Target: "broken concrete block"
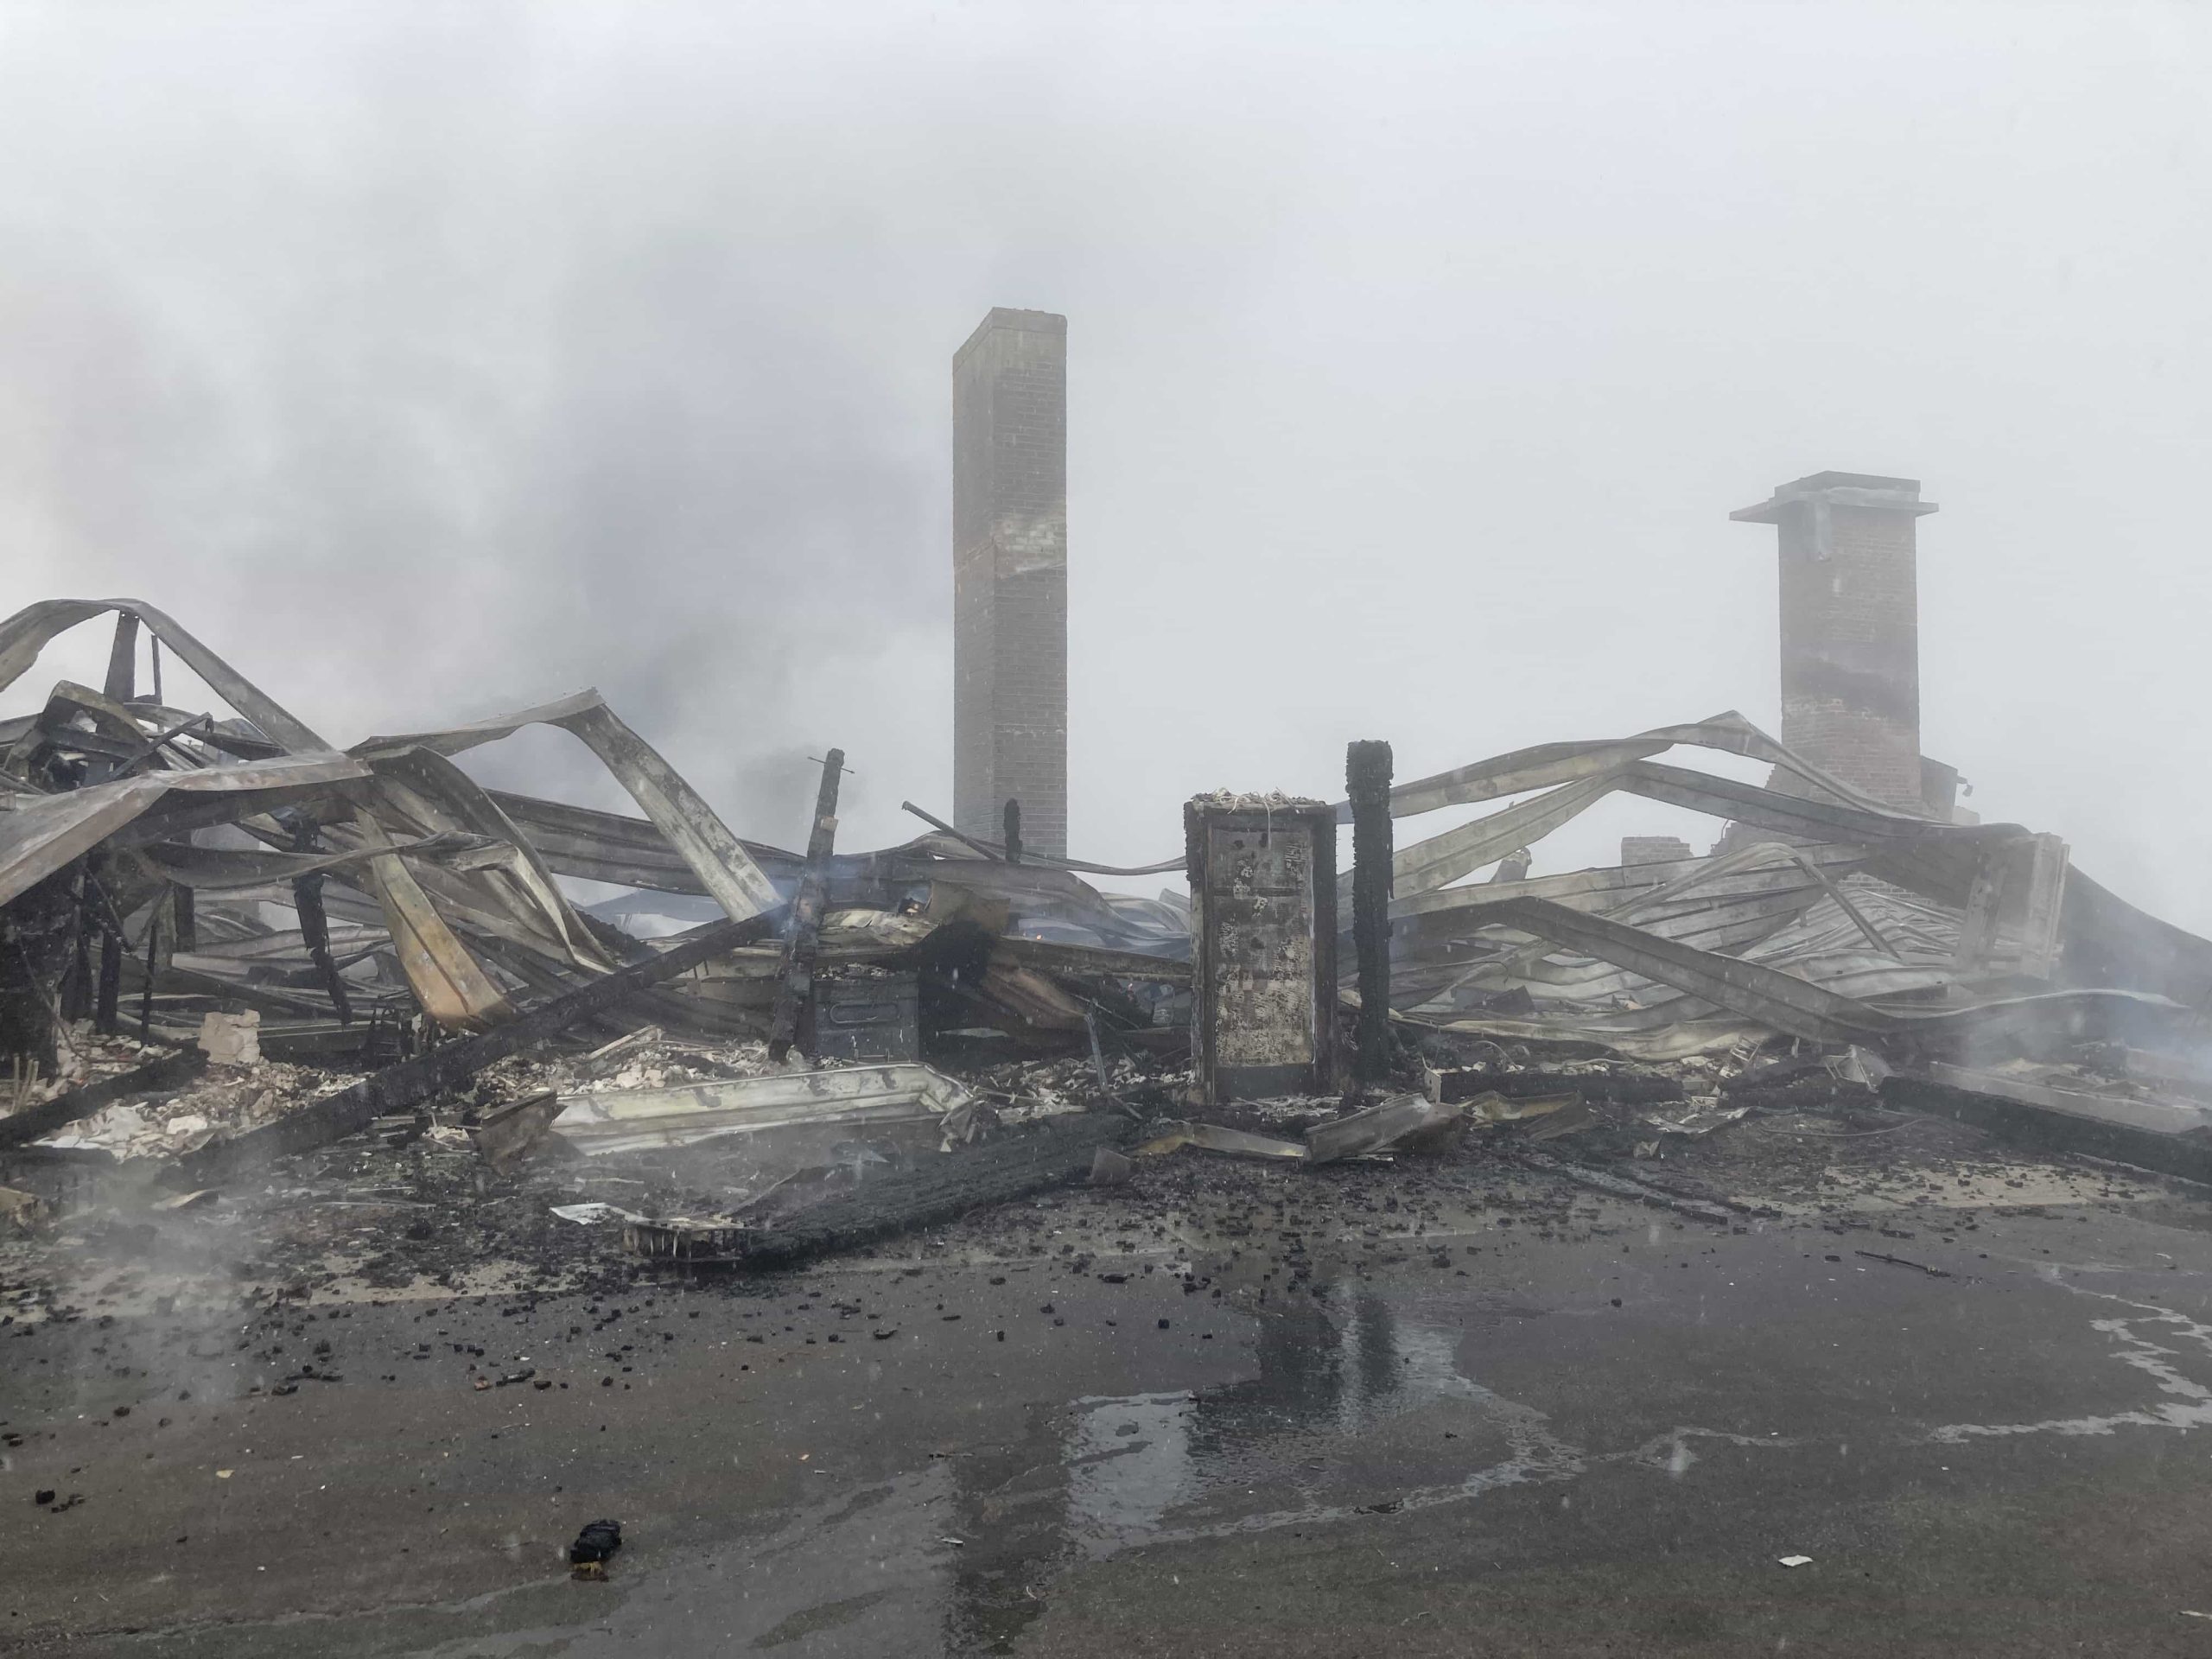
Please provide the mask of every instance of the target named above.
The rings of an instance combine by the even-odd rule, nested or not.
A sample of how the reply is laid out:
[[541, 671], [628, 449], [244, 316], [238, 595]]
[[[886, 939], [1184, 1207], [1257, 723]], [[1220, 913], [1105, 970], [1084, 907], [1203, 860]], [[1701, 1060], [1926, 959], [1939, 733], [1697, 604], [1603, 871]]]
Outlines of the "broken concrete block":
[[238, 1014], [211, 1013], [204, 1017], [197, 1045], [213, 1064], [240, 1066], [257, 1065], [261, 1058], [258, 1033], [261, 1015], [257, 1010]]

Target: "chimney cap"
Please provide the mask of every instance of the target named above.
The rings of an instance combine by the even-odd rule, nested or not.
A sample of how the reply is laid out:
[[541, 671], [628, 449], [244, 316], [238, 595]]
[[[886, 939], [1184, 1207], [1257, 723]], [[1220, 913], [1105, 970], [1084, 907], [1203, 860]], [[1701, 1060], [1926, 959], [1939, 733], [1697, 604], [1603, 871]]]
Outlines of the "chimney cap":
[[994, 306], [953, 357], [956, 365], [971, 353], [986, 338], [1001, 331], [1065, 336], [1068, 319], [1061, 314]]
[[1768, 500], [1729, 513], [1732, 522], [1780, 523], [1787, 509], [1796, 503], [1806, 502], [1902, 512], [1918, 518], [1938, 511], [1937, 504], [1920, 499], [1920, 480], [1834, 471], [1823, 471], [1777, 486]]

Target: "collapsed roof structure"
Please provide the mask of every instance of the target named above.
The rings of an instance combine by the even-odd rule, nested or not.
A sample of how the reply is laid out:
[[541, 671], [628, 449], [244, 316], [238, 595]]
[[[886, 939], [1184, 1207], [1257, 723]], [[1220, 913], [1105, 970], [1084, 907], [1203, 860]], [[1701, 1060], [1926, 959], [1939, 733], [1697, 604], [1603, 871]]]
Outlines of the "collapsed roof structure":
[[[392, 1060], [437, 1033], [497, 1033], [549, 1007], [595, 1040], [646, 1023], [723, 1041], [767, 1033], [783, 950], [775, 936], [808, 866], [803, 855], [736, 838], [693, 788], [594, 694], [439, 731], [372, 738], [340, 752], [165, 614], [137, 601], [35, 604], [0, 626], [0, 683], [18, 679], [61, 629], [113, 613], [116, 664], [102, 690], [60, 683], [38, 711], [1, 726], [0, 888], [6, 1047], [53, 1080], [31, 1103], [72, 1079], [65, 1052], [73, 1020], [185, 1047], [208, 1011], [257, 1009], [270, 1054], [353, 1068]], [[1547, 744], [1397, 786], [1389, 802], [1401, 820], [1477, 803], [1512, 803], [1395, 851], [1389, 1005], [1402, 1028], [1655, 1063], [1756, 1048], [1769, 1038], [1866, 1047], [1906, 1062], [2061, 1061], [2086, 1041], [2169, 1053], [2182, 1073], [2212, 998], [2212, 944], [2138, 911], [2072, 868], [2059, 838], [2010, 825], [1950, 823], [1882, 803], [1730, 714], [1622, 738]], [[1080, 1052], [1103, 1019], [1111, 1044], [1173, 1055], [1188, 1034], [1189, 910], [1180, 900], [1103, 893], [1081, 878], [1103, 868], [1061, 859], [1008, 860], [998, 842], [938, 830], [882, 852], [823, 857], [823, 968], [922, 963], [934, 969], [926, 1037], [996, 1033], [1022, 1052]], [[1617, 791], [1707, 812], [1735, 826], [1710, 855], [1535, 875], [1516, 855]], [[639, 804], [635, 817], [479, 787], [450, 758], [533, 724], [559, 725], [584, 741]], [[729, 922], [647, 942], [571, 902], [561, 876], [713, 899]], [[134, 690], [135, 644], [141, 629], [227, 698], [230, 714], [184, 712]], [[1759, 787], [1662, 760], [1677, 747], [1770, 764], [1792, 789]], [[576, 995], [613, 977], [635, 982], [617, 1001]]]
[[[0, 1048], [11, 1060], [15, 1111], [0, 1117], [0, 1147], [23, 1143], [171, 1081], [210, 1016], [257, 1016], [260, 1051], [333, 1078], [229, 1124], [238, 1156], [301, 1149], [417, 1107], [532, 1046], [589, 1046], [648, 1027], [691, 1041], [904, 1062], [1085, 1055], [1109, 1104], [1109, 1052], [1161, 1071], [1197, 1059], [1198, 1087], [1157, 1086], [1157, 1106], [1229, 1101], [1211, 1074], [1225, 1001], [1209, 975], [1252, 973], [1253, 922], [1200, 914], [1176, 891], [1150, 899], [1102, 891], [1083, 878], [1198, 871], [1200, 837], [1186, 825], [1186, 855], [1130, 869], [1023, 849], [1017, 799], [995, 841], [976, 799], [911, 842], [871, 854], [835, 851], [837, 751], [802, 854], [746, 840], [595, 692], [436, 730], [371, 737], [340, 751], [167, 614], [137, 600], [46, 600], [0, 621], [0, 690], [20, 680], [60, 632], [111, 615], [114, 639], [102, 687], [57, 683], [37, 710], [0, 723]], [[1735, 517], [1781, 527], [1784, 729], [1776, 739], [1734, 712], [1621, 737], [1546, 743], [1389, 788], [1387, 746], [1355, 745], [1372, 782], [1365, 819], [1344, 802], [1370, 874], [1338, 880], [1326, 806], [1275, 796], [1203, 798], [1267, 827], [1278, 808], [1314, 825], [1304, 1001], [1321, 1030], [1297, 1067], [1246, 1067], [1348, 1105], [1430, 1060], [1487, 1054], [1497, 1072], [1568, 1060], [1696, 1071], [1702, 1090], [1774, 1055], [1857, 1051], [1942, 1086], [2202, 1138], [2212, 1131], [2201, 1052], [2212, 1001], [2212, 944], [2130, 906], [2075, 868], [2057, 835], [1974, 821], [1956, 806], [1957, 772], [1920, 755], [1912, 525], [1933, 508], [1912, 480], [1831, 472], [1798, 480]], [[556, 726], [582, 741], [637, 805], [632, 816], [480, 786], [454, 760], [531, 726]], [[1633, 837], [1616, 867], [1538, 872], [1543, 839], [1615, 793], [1707, 814], [1726, 828], [1705, 855], [1662, 837]], [[874, 1055], [825, 1042], [841, 976], [911, 973], [914, 1008], [879, 997], [907, 1040]], [[214, 691], [226, 711], [178, 709], [160, 695], [164, 651]], [[1676, 749], [1742, 757], [1770, 769], [1764, 786], [1674, 762]], [[1478, 806], [1481, 814], [1394, 849], [1390, 823]], [[136, 1038], [141, 1078], [86, 1058], [92, 1038]], [[615, 925], [657, 908], [690, 915], [653, 938]], [[629, 897], [582, 906], [563, 880], [614, 884]], [[1333, 1040], [1364, 995], [1368, 1018], [1358, 1046]], [[1244, 927], [1241, 947], [1212, 950], [1208, 928]], [[987, 656], [989, 672], [1027, 672], [1012, 649]]]
[[[1959, 1048], [2009, 1034], [2021, 1043], [2079, 1037], [2092, 1027], [2153, 1028], [2170, 1017], [2187, 1022], [2212, 995], [2212, 945], [2131, 906], [2070, 866], [2064, 842], [2013, 825], [1945, 823], [1885, 805], [1814, 766], [1733, 714], [1617, 740], [1545, 745], [1400, 786], [1390, 796], [1395, 817], [1534, 791], [1528, 799], [1398, 850], [1395, 861], [1393, 1008], [1480, 1035], [1580, 1042], [1640, 1058], [1663, 1059], [1726, 1047], [1764, 1032], [1832, 1043]], [[1550, 833], [1617, 791], [1730, 820], [1733, 847], [1711, 855], [1467, 886], [1461, 879]], [[1655, 759], [1679, 744], [1768, 761], [1803, 785], [1802, 795], [1745, 784]]]
[[[102, 690], [61, 682], [38, 712], [0, 725], [0, 900], [7, 914], [7, 999], [0, 1044], [33, 1058], [52, 1049], [55, 1019], [91, 1013], [112, 1027], [127, 1001], [150, 1036], [183, 1037], [209, 1007], [242, 1004], [270, 1016], [265, 1041], [303, 1053], [351, 1052], [376, 1028], [416, 1015], [447, 1031], [481, 1030], [513, 1019], [518, 1008], [655, 953], [569, 899], [555, 878], [564, 875], [711, 899], [736, 922], [787, 906], [799, 882], [801, 856], [736, 838], [690, 785], [594, 693], [445, 731], [371, 738], [340, 753], [162, 613], [137, 601], [35, 604], [0, 626], [0, 687], [22, 677], [42, 645], [65, 628], [112, 611], [118, 618], [113, 668]], [[1173, 907], [1099, 893], [1048, 864], [1010, 865], [938, 833], [882, 853], [827, 860], [830, 960], [911, 944], [946, 914], [931, 886], [957, 876], [963, 894], [1033, 912], [1101, 947], [1173, 950]], [[641, 808], [638, 818], [480, 788], [449, 757], [540, 723], [568, 729], [591, 748]], [[644, 995], [640, 1006], [685, 1028], [727, 1035], [758, 1026], [777, 952], [766, 944]], [[232, 715], [188, 714], [133, 692], [131, 664], [140, 627], [227, 698]], [[272, 925], [269, 906], [292, 908], [297, 925]]]

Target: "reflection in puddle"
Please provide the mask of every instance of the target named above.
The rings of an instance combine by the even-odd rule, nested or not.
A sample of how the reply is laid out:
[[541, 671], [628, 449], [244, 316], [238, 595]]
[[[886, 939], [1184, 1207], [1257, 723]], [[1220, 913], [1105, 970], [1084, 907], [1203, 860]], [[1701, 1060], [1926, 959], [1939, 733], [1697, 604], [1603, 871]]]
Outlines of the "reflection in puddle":
[[1090, 1557], [1105, 1554], [1115, 1541], [1155, 1530], [1168, 1510], [1198, 1489], [1198, 1466], [1191, 1448], [1190, 1432], [1198, 1403], [1190, 1393], [1177, 1393], [1078, 1402], [1067, 1448], [1069, 1529]]
[[[950, 1593], [943, 1634], [948, 1651], [1008, 1650], [1016, 1635], [1045, 1608], [1052, 1581], [1063, 1571], [1132, 1548], [1248, 1535], [1465, 1502], [1498, 1488], [1570, 1480], [1597, 1466], [1624, 1464], [1681, 1480], [1698, 1461], [1697, 1442], [1779, 1451], [1797, 1442], [1678, 1426], [1636, 1446], [1596, 1453], [1560, 1440], [1543, 1411], [1499, 1395], [1462, 1372], [1459, 1357], [1546, 1309], [1462, 1291], [1440, 1305], [1337, 1287], [1338, 1294], [1264, 1313], [1256, 1322], [1254, 1375], [1213, 1388], [1077, 1399], [1065, 1413], [1039, 1413], [1014, 1440], [959, 1459], [953, 1508], [963, 1543], [948, 1563]], [[1439, 1465], [1465, 1471], [1439, 1481]]]
[[[1331, 1518], [1379, 1499], [1392, 1507], [1438, 1501], [1436, 1494], [1376, 1487], [1372, 1465], [1394, 1462], [1389, 1453], [1351, 1444], [1422, 1409], [1445, 1406], [1477, 1457], [1503, 1447], [1507, 1456], [1449, 1489], [1451, 1497], [1515, 1480], [1558, 1478], [1580, 1469], [1580, 1454], [1552, 1439], [1537, 1412], [1500, 1400], [1457, 1369], [1463, 1328], [1417, 1319], [1381, 1295], [1367, 1294], [1268, 1313], [1257, 1325], [1254, 1376], [1225, 1387], [1078, 1399], [1067, 1414], [1037, 1426], [1058, 1442], [1039, 1446], [1033, 1435], [1001, 1452], [961, 1460], [958, 1509], [969, 1541], [953, 1566], [954, 1599], [946, 1631], [951, 1649], [1006, 1640], [1044, 1607], [1037, 1588], [1064, 1568], [1128, 1548]], [[1432, 1470], [1435, 1440], [1422, 1437], [1418, 1465]]]
[[[1344, 1481], [1342, 1440], [1364, 1434], [1384, 1421], [1443, 1402], [1462, 1402], [1506, 1429], [1494, 1408], [1516, 1412], [1456, 1369], [1461, 1330], [1410, 1319], [1382, 1296], [1367, 1294], [1335, 1305], [1337, 1315], [1315, 1306], [1263, 1319], [1257, 1337], [1257, 1374], [1246, 1381], [1193, 1394], [1180, 1392], [1077, 1401], [1067, 1438], [1068, 1529], [1080, 1551], [1092, 1559], [1169, 1531], [1168, 1518], [1224, 1488], [1245, 1495], [1290, 1484], [1300, 1514], [1311, 1517], [1351, 1506], [1346, 1493], [1333, 1505], [1320, 1502], [1323, 1491]], [[1217, 1529], [1186, 1515], [1182, 1536]]]

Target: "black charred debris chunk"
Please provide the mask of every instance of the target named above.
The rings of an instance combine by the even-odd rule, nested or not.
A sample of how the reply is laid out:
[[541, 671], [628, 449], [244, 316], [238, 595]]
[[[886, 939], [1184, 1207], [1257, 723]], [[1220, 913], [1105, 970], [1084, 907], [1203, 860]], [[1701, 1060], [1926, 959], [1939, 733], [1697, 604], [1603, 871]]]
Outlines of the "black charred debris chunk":
[[569, 1564], [604, 1563], [621, 1547], [621, 1529], [619, 1522], [602, 1519], [586, 1523], [569, 1548]]

